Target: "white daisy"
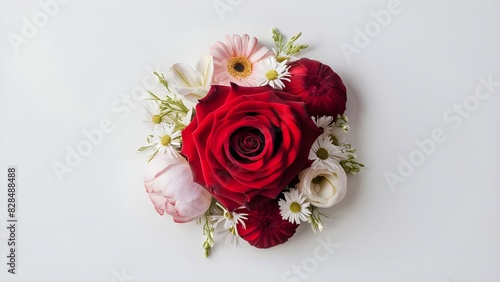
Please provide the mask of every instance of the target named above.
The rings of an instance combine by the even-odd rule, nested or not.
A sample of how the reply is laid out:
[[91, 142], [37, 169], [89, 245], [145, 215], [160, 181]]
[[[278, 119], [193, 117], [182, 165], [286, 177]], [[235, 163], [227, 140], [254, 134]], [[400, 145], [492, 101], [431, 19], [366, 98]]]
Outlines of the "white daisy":
[[311, 147], [309, 154], [309, 159], [313, 161], [312, 168], [323, 168], [331, 170], [338, 165], [340, 160], [347, 159], [347, 155], [345, 151], [342, 147], [333, 145], [330, 139], [330, 136], [326, 134], [321, 134], [316, 140]]
[[248, 220], [246, 216], [249, 214], [243, 213], [237, 213], [236, 210], [243, 208], [243, 207], [238, 208], [234, 211], [230, 212], [228, 210], [218, 203], [216, 205], [222, 209], [222, 213], [213, 215], [211, 217], [214, 222], [214, 228], [215, 226], [216, 228], [219, 223], [223, 222], [223, 228], [226, 229], [226, 230], [236, 226], [239, 222], [244, 227], [246, 227], [244, 220]]
[[180, 131], [174, 131], [175, 127], [174, 124], [167, 124], [165, 123], [158, 127], [157, 131], [154, 136], [153, 142], [156, 143], [156, 149], [159, 154], [170, 153], [174, 151], [180, 147], [181, 133]]
[[276, 60], [279, 62], [287, 61], [290, 62], [298, 60], [299, 58], [295, 56], [288, 55], [283, 51], [276, 53], [276, 51], [273, 47], [273, 52], [275, 55]]
[[346, 144], [346, 134], [350, 128], [347, 124], [348, 118], [344, 115], [337, 115], [337, 117], [331, 131], [331, 140], [334, 145], [338, 146], [342, 146]]
[[240, 237], [238, 233], [236, 225], [232, 227], [228, 228], [220, 228], [216, 229], [216, 234], [223, 240], [225, 240], [225, 243], [231, 245], [239, 246], [239, 241]]
[[276, 89], [283, 89], [284, 85], [283, 80], [290, 82], [290, 77], [292, 75], [288, 72], [289, 66], [287, 66], [287, 61], [277, 62], [276, 57], [269, 57], [264, 60], [260, 61], [258, 67], [258, 72], [256, 82], [259, 86], [270, 85]]
[[333, 126], [333, 118], [332, 116], [328, 116], [316, 117], [313, 116], [312, 118], [314, 123], [315, 123], [318, 128], [322, 128], [324, 133], [330, 134], [332, 130]]
[[296, 189], [290, 189], [289, 191], [284, 193], [285, 199], [280, 199], [278, 203], [280, 208], [280, 213], [283, 219], [284, 220], [288, 220], [289, 222], [298, 224], [302, 221], [307, 221], [311, 213], [309, 209], [310, 203], [306, 201], [307, 197]]
[[161, 114], [159, 107], [155, 104], [151, 103], [149, 103], [145, 106], [146, 114], [147, 118], [143, 121], [148, 124], [149, 124], [152, 130], [154, 130], [161, 125], [164, 120], [164, 119]]
[[[212, 221], [214, 222], [213, 225], [216, 231], [215, 231], [223, 240], [224, 238], [227, 244], [234, 245], [238, 246], [240, 237], [237, 229], [237, 225], [240, 224], [244, 227], [246, 227], [244, 220], [246, 220], [248, 214], [244, 213], [238, 213], [234, 211], [230, 212], [228, 210], [218, 203], [217, 204], [219, 214], [215, 214], [211, 216]], [[241, 207], [235, 210], [237, 210], [244, 207]], [[223, 223], [220, 226], [219, 223]]]

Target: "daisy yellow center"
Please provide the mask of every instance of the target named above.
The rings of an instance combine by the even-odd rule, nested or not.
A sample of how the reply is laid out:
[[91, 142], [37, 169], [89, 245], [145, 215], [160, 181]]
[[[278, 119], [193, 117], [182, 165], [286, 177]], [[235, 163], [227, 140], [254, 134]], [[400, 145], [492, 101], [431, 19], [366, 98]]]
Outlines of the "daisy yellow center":
[[230, 59], [227, 65], [227, 69], [230, 75], [237, 78], [245, 78], [249, 76], [252, 72], [252, 64], [251, 62], [248, 58], [239, 56], [240, 57], [234, 57]]
[[235, 227], [231, 227], [227, 230], [234, 235], [236, 235], [236, 228]]
[[289, 59], [289, 57], [283, 56], [277, 56], [276, 59], [277, 62], [280, 63], [288, 59]]
[[228, 212], [229, 211], [224, 211], [224, 218], [229, 219], [229, 220], [233, 218], [233, 217], [232, 213]]
[[167, 135], [164, 135], [161, 139], [160, 141], [163, 146], [167, 146], [170, 145], [171, 141], [171, 136]]
[[296, 202], [292, 202], [290, 205], [290, 211], [293, 213], [297, 213], [301, 211], [301, 206], [300, 204]]
[[162, 121], [162, 117], [159, 115], [153, 115], [151, 119], [154, 124], [160, 124]]
[[268, 71], [265, 75], [265, 77], [269, 80], [274, 80], [278, 78], [278, 72], [275, 70], [272, 70]]
[[329, 155], [327, 150], [324, 148], [319, 148], [316, 153], [316, 156], [322, 160], [326, 160], [327, 159]]

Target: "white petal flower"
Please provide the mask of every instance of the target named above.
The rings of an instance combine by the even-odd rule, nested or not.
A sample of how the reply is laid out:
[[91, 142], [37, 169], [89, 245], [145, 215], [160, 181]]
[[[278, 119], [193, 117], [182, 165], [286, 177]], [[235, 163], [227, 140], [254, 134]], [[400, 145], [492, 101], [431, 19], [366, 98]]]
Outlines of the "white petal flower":
[[186, 64], [179, 63], [175, 64], [171, 67], [170, 72], [177, 93], [182, 96], [187, 100], [197, 104], [197, 100], [203, 98], [209, 90], [211, 86], [214, 68], [213, 59], [212, 55], [203, 55], [198, 62], [195, 70]]
[[338, 165], [340, 160], [348, 159], [347, 152], [341, 147], [333, 145], [330, 139], [330, 136], [324, 133], [318, 137], [311, 147], [309, 154], [309, 159], [313, 161], [312, 168], [320, 168], [333, 169], [337, 165]]
[[283, 80], [290, 82], [290, 77], [292, 75], [288, 72], [289, 66], [287, 66], [287, 61], [277, 62], [275, 57], [268, 57], [268, 58], [259, 62], [257, 69], [257, 75], [256, 84], [262, 86], [269, 85], [276, 89], [283, 89], [284, 85]]
[[319, 117], [311, 117], [318, 128], [322, 128], [324, 133], [330, 134], [332, 132], [333, 124], [333, 117], [331, 116], [325, 116]]
[[181, 133], [180, 131], [174, 131], [175, 126], [172, 124], [162, 124], [155, 133], [153, 137], [153, 142], [156, 143], [156, 149], [159, 154], [165, 154], [163, 153], [171, 154], [176, 151], [180, 147]]
[[221, 205], [218, 203], [216, 205], [222, 209], [222, 213], [213, 215], [211, 217], [214, 222], [214, 227], [217, 227], [218, 224], [222, 222], [223, 223], [223, 227], [224, 229], [228, 229], [232, 227], [234, 227], [238, 224], [242, 224], [243, 227], [245, 227], [245, 222], [243, 221], [248, 219], [245, 217], [249, 214], [243, 213], [238, 213], [235, 211], [244, 207], [241, 207], [231, 212], [226, 209]]
[[347, 183], [347, 177], [343, 168], [339, 165], [337, 165], [331, 170], [322, 168], [316, 169], [309, 167], [300, 172], [298, 176], [300, 182], [294, 187], [305, 195], [310, 203], [316, 207], [325, 208], [331, 207], [342, 200], [346, 193]]
[[161, 114], [159, 107], [155, 104], [151, 103], [149, 103], [145, 106], [146, 114], [147, 118], [143, 121], [148, 124], [152, 130], [156, 130], [162, 123], [164, 119]]
[[288, 62], [292, 62], [300, 59], [299, 57], [295, 56], [288, 55], [283, 51], [279, 52], [281, 53], [276, 53], [276, 51], [273, 47], [273, 52], [275, 55], [276, 60], [279, 62], [288, 61]]
[[285, 199], [280, 199], [278, 203], [280, 208], [280, 213], [283, 219], [284, 220], [288, 220], [289, 222], [298, 224], [302, 221], [308, 221], [308, 216], [312, 213], [308, 208], [310, 204], [309, 202], [306, 202], [307, 197], [296, 189], [290, 189], [290, 191], [284, 193]]
[[231, 212], [226, 209], [221, 205], [218, 202], [217, 205], [220, 209], [220, 214], [215, 214], [211, 216], [212, 221], [214, 222], [213, 225], [216, 231], [216, 234], [220, 235], [225, 240], [227, 244], [235, 245], [239, 245], [239, 239], [240, 237], [237, 229], [237, 225], [240, 224], [244, 227], [246, 227], [244, 220], [247, 220], [247, 213], [237, 213], [236, 210], [244, 207], [241, 207]]
[[225, 240], [225, 243], [231, 245], [239, 246], [239, 241], [240, 237], [238, 233], [237, 228], [234, 226], [226, 229], [224, 228], [218, 228], [215, 233], [219, 236], [220, 236], [222, 240]]

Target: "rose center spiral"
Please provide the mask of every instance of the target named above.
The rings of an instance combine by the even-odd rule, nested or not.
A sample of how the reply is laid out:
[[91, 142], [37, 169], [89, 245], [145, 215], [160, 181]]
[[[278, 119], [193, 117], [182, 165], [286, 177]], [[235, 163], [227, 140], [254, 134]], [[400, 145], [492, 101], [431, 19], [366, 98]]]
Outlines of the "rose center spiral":
[[242, 127], [233, 133], [230, 138], [230, 151], [232, 156], [236, 159], [240, 161], [247, 162], [251, 161], [251, 158], [258, 156], [264, 150], [265, 140], [264, 136], [258, 129], [247, 127]]

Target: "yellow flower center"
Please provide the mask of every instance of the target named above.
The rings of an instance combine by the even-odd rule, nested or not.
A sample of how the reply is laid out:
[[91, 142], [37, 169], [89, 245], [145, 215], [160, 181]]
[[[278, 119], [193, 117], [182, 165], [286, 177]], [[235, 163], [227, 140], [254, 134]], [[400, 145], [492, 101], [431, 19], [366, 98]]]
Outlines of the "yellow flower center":
[[297, 213], [301, 211], [301, 206], [300, 204], [296, 202], [292, 202], [290, 205], [290, 211], [293, 213]]
[[154, 124], [160, 124], [162, 121], [162, 117], [159, 115], [153, 115], [151, 119]]
[[160, 141], [163, 146], [167, 146], [170, 145], [171, 141], [171, 136], [167, 135], [164, 135], [161, 139]]
[[277, 62], [280, 63], [290, 58], [286, 56], [277, 56], [276, 59]]
[[278, 78], [278, 72], [275, 70], [272, 70], [268, 71], [265, 75], [265, 77], [269, 80], [274, 80]]
[[327, 150], [324, 148], [319, 148], [317, 152], [316, 153], [317, 157], [321, 159], [321, 160], [325, 160], [327, 159], [329, 155]]
[[233, 218], [233, 216], [231, 212], [225, 211], [224, 212], [224, 218], [229, 219], [229, 220]]
[[231, 227], [228, 229], [229, 231], [230, 232], [234, 235], [236, 235], [236, 228], [235, 227]]
[[245, 78], [249, 76], [252, 72], [252, 64], [251, 62], [248, 58], [239, 56], [240, 57], [234, 57], [230, 59], [227, 65], [227, 69], [230, 75], [237, 78]]

